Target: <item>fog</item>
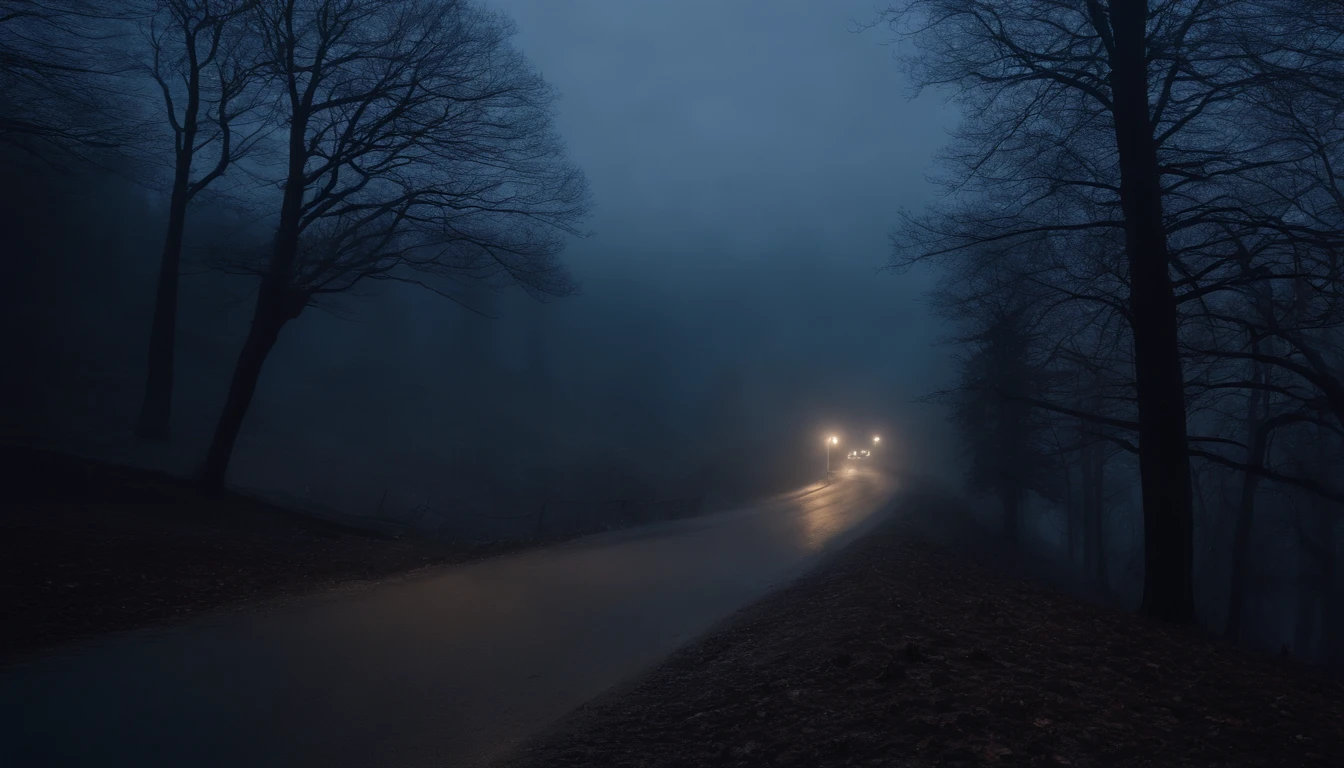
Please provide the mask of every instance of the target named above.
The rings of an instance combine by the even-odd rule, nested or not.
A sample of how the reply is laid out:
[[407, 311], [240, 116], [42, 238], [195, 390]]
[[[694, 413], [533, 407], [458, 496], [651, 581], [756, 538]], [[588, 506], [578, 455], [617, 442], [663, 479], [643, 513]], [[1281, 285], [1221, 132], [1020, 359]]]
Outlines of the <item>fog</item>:
[[862, 0], [155, 0], [56, 0], [42, 15], [0, 14], [0, 229], [4, 237], [4, 443], [168, 471], [210, 495], [229, 488], [305, 511], [448, 543], [545, 540], [720, 510], [836, 479], [827, 469], [871, 448], [874, 476], [929, 476], [975, 497], [986, 530], [1087, 596], [1299, 659], [1344, 664], [1344, 496], [1335, 469], [1344, 458], [1344, 309], [1338, 253], [1344, 238], [1344, 101], [1344, 19], [1280, 0], [1073, 5], [1024, 0], [995, 4], [902, 0], [883, 11]]
[[[868, 3], [753, 0], [657, 3], [500, 0], [491, 4], [517, 21], [516, 46], [560, 93], [555, 126], [591, 187], [594, 210], [561, 256], [580, 287], [574, 295], [542, 302], [514, 290], [457, 284], [453, 301], [409, 285], [382, 284], [318, 301], [284, 329], [264, 368], [229, 469], [229, 485], [315, 510], [372, 516], [429, 508], [440, 530], [470, 530], [480, 516], [504, 516], [548, 500], [705, 498], [715, 504], [814, 483], [826, 473], [825, 435], [840, 434], [849, 448], [884, 435], [884, 460], [907, 471], [947, 472], [949, 451], [942, 413], [915, 400], [945, 382], [948, 350], [933, 344], [944, 332], [922, 301], [932, 279], [926, 271], [887, 273], [888, 233], [900, 208], [919, 208], [932, 194], [925, 177], [955, 113], [936, 97], [910, 99], [884, 35], [855, 29], [872, 11]], [[21, 327], [8, 420], [25, 441], [187, 473], [199, 466], [221, 407], [255, 299], [256, 279], [212, 270], [209, 255], [223, 243], [261, 243], [267, 234], [221, 198], [202, 198], [190, 211], [184, 259], [171, 441], [141, 442], [131, 436], [141, 391], [166, 201], [159, 176], [113, 162], [111, 171], [51, 175], [39, 165], [27, 166], [30, 182], [9, 186], [6, 210], [17, 253], [42, 254], [13, 261], [13, 321]], [[232, 172], [228, 195], [247, 188]]]

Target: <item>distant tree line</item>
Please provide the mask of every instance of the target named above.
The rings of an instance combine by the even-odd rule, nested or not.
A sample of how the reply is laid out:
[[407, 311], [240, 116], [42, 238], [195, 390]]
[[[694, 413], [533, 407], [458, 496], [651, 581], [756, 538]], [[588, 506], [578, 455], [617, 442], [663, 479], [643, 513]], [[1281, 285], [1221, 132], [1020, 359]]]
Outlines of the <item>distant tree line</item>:
[[880, 17], [898, 35], [914, 86], [947, 92], [965, 117], [942, 161], [945, 196], [927, 211], [906, 216], [894, 237], [894, 267], [933, 261], [944, 271], [936, 302], [959, 328], [960, 384], [941, 395], [962, 427], [975, 485], [1000, 497], [1010, 535], [1018, 533], [1020, 504], [1028, 493], [1067, 505], [1068, 553], [1097, 584], [1108, 589], [1108, 473], [1137, 471], [1141, 487], [1142, 609], [1158, 618], [1203, 624], [1246, 642], [1267, 643], [1272, 631], [1256, 632], [1252, 594], [1278, 565], [1296, 572], [1286, 590], [1297, 597], [1297, 628], [1288, 644], [1303, 657], [1344, 659], [1344, 580], [1339, 563], [1344, 542], [1344, 377], [1341, 266], [1344, 223], [1344, 4], [1324, 0], [905, 0]]

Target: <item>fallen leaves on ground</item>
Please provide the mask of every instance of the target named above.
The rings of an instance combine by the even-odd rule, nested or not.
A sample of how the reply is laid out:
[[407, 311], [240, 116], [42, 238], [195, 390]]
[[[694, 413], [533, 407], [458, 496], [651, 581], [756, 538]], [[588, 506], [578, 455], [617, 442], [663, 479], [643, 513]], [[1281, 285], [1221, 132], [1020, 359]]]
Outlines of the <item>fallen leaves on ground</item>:
[[1193, 633], [1076, 599], [969, 559], [927, 522], [938, 519], [937, 498], [914, 498], [885, 525], [803, 580], [742, 613], [717, 633], [676, 655], [628, 689], [594, 701], [506, 761], [511, 768], [551, 766], [1148, 766], [1344, 766], [1344, 690], [1295, 667], [1208, 642]]

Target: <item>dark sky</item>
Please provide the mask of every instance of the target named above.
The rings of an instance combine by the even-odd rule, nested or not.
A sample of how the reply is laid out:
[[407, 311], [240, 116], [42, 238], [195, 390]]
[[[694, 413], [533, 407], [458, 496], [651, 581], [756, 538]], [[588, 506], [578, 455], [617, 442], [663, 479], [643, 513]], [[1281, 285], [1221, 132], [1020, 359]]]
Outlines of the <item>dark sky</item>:
[[[872, 0], [490, 0], [518, 23], [517, 44], [560, 92], [558, 123], [575, 159], [589, 175], [596, 203], [592, 239], [576, 243], [567, 254], [589, 298], [564, 302], [553, 311], [569, 321], [613, 292], [638, 293], [651, 307], [666, 303], [707, 342], [698, 353], [732, 356], [777, 353], [801, 366], [814, 366], [833, 378], [852, 379], [866, 401], [908, 402], [938, 381], [947, 350], [929, 347], [937, 336], [920, 301], [928, 275], [879, 272], [888, 257], [887, 237], [902, 207], [919, 208], [933, 192], [924, 179], [955, 115], [942, 99], [929, 93], [913, 101], [882, 30], [855, 33], [856, 22], [872, 18]], [[736, 334], [737, 341], [716, 345], [712, 339]]]
[[920, 205], [929, 192], [923, 181], [931, 153], [942, 143], [950, 113], [937, 98], [905, 99], [905, 85], [880, 30], [855, 35], [853, 20], [871, 16], [871, 1], [843, 0], [492, 0], [490, 4], [511, 14], [519, 26], [518, 44], [562, 94], [558, 122], [575, 158], [590, 176], [599, 205], [594, 227], [606, 242], [600, 251], [622, 250], [617, 244], [657, 232], [664, 243], [707, 251], [730, 250], [735, 260], [770, 259], [772, 250], [801, 236], [817, 239], [817, 257], [844, 264], [876, 266], [885, 258], [884, 238], [900, 205]]

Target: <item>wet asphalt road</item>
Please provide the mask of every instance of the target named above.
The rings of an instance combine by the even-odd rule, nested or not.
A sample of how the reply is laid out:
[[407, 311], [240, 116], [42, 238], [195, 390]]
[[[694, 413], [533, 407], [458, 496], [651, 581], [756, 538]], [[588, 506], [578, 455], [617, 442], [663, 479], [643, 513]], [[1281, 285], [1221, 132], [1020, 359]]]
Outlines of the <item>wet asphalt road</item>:
[[806, 495], [788, 494], [745, 508], [700, 518], [587, 537], [568, 544], [482, 561], [368, 589], [346, 590], [256, 611], [201, 619], [173, 627], [125, 632], [0, 668], [0, 766], [471, 766], [485, 764], [594, 695], [646, 669], [723, 618], [797, 575], [875, 521], [898, 492], [898, 481], [877, 471], [847, 469], [838, 483]]

